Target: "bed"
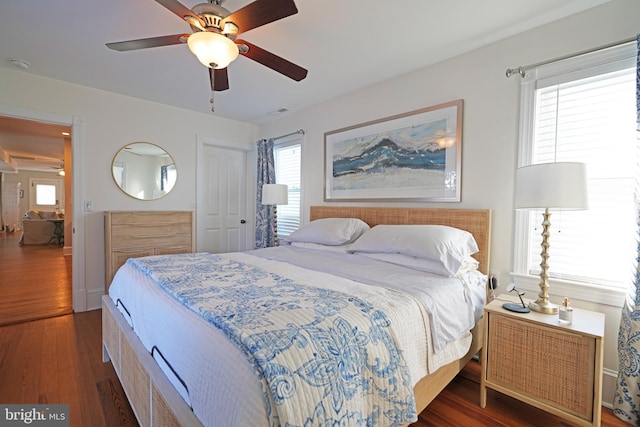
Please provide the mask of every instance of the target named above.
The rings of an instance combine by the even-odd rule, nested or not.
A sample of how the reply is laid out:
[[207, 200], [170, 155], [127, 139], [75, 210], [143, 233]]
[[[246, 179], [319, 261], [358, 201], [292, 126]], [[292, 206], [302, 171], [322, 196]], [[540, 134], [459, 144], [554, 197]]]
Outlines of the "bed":
[[[198, 404], [186, 388], [172, 363], [151, 345], [138, 335], [144, 335], [139, 326], [135, 333], [126, 314], [108, 295], [103, 300], [103, 361], [111, 360], [134, 411], [141, 425], [202, 425], [194, 411]], [[485, 210], [348, 207], [311, 206], [310, 221], [327, 218], [358, 218], [372, 227], [379, 224], [435, 224], [446, 225], [468, 231], [473, 235], [479, 250], [474, 255], [479, 264], [478, 270], [486, 274], [489, 261], [490, 211]], [[251, 369], [224, 369], [231, 361], [222, 359], [238, 359], [237, 352], [230, 343], [226, 350], [220, 348], [181, 352], [195, 359], [198, 355], [220, 350], [222, 354], [212, 370], [218, 369], [215, 375], [216, 380], [206, 379], [206, 373], [202, 372], [203, 381], [221, 401], [228, 400], [228, 406], [238, 403], [244, 418], [242, 423], [253, 419], [252, 425], [259, 425], [257, 419], [264, 417], [265, 402], [260, 398], [261, 389], [245, 386], [251, 373]], [[462, 352], [457, 348], [456, 359], [434, 369], [419, 379], [415, 378], [411, 381], [415, 404], [415, 409], [418, 413], [430, 403], [433, 399], [480, 349], [482, 322], [478, 322], [465, 338], [467, 342]], [[190, 316], [184, 322], [189, 331], [198, 321], [196, 316]], [[161, 328], [152, 328], [154, 334], [164, 333], [173, 327], [174, 320], [171, 325]], [[221, 419], [227, 419], [224, 410], [233, 410], [226, 407], [218, 409]], [[266, 264], [274, 268], [280, 261], [273, 259]], [[208, 415], [208, 424], [216, 417], [215, 412]], [[144, 300], [152, 292], [141, 289], [137, 292], [144, 292]], [[195, 349], [195, 341], [192, 346], [184, 343], [183, 348]], [[301, 266], [300, 275], [308, 274]], [[416, 339], [409, 334], [404, 340]], [[163, 317], [162, 312], [156, 321], [161, 322]], [[291, 267], [288, 271], [298, 271]], [[216, 344], [217, 348], [226, 344]], [[317, 274], [332, 274], [321, 272]]]

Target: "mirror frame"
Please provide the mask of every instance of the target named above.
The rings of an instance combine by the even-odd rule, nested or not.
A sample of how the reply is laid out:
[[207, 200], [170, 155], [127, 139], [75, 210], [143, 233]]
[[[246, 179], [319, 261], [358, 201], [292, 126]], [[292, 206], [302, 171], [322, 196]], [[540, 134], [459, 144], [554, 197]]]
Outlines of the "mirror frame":
[[[174, 159], [166, 150], [159, 146], [149, 142], [140, 141], [130, 143], [120, 148], [113, 157], [111, 165], [111, 174], [114, 182], [119, 189], [128, 196], [138, 200], [146, 201], [157, 200], [165, 196], [172, 191], [176, 184], [178, 171]], [[138, 182], [142, 182], [143, 187], [141, 191], [137, 191], [140, 187], [135, 190], [126, 188], [126, 179], [135, 169], [128, 167], [123, 158], [126, 153], [130, 153], [137, 156], [146, 157], [149, 162], [153, 163], [156, 157], [167, 159], [168, 162], [157, 163], [160, 167], [159, 172], [150, 178], [143, 173], [136, 177]], [[175, 171], [175, 179], [168, 181], [169, 187], [166, 191], [161, 189], [162, 173], [162, 166], [172, 166]], [[124, 165], [119, 174], [116, 169], [120, 162]], [[150, 189], [153, 194], [145, 197], [144, 192]], [[125, 180], [125, 186], [122, 185], [123, 176]], [[135, 148], [139, 152], [134, 152]], [[149, 155], [144, 155], [146, 151]], [[142, 197], [139, 195], [142, 191]]]

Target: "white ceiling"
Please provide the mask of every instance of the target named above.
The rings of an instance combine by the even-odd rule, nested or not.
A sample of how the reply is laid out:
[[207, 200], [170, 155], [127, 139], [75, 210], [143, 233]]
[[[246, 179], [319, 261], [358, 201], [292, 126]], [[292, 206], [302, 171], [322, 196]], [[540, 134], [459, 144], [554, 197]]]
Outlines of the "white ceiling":
[[[11, 172], [15, 169], [57, 173], [64, 164], [64, 139], [70, 139], [71, 128], [69, 126], [48, 124], [25, 120], [0, 116], [0, 171]], [[64, 131], [69, 135], [63, 135]]]
[[[189, 51], [185, 44], [125, 52], [109, 50], [104, 43], [190, 32], [190, 26], [154, 0], [21, 0], [0, 2], [0, 66], [12, 68], [11, 59], [26, 60], [31, 66], [26, 72], [227, 118], [261, 124], [278, 118], [276, 110], [298, 111], [345, 93], [402, 75], [510, 36], [604, 3], [610, 0], [537, 0], [533, 1], [505, 0], [407, 0], [401, 1], [361, 0], [332, 1], [322, 0], [296, 0], [299, 13], [242, 34], [242, 38], [309, 70], [307, 79], [296, 82], [244, 57], [240, 57], [228, 67], [230, 89], [215, 95], [216, 112], [210, 112], [208, 72]], [[232, 12], [248, 4], [250, 0], [228, 0], [222, 5]], [[192, 8], [199, 0], [182, 0], [185, 7]]]

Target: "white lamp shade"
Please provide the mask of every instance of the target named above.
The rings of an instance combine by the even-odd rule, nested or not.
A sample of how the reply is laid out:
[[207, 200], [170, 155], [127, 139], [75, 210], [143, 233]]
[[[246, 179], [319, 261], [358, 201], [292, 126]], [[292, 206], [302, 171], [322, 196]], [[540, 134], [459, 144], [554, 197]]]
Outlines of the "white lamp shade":
[[572, 210], [588, 209], [586, 164], [576, 162], [557, 162], [538, 164], [523, 167], [516, 169], [515, 209], [521, 209], [542, 208]]
[[[220, 69], [225, 68], [234, 60], [238, 57], [239, 52], [238, 48], [232, 40], [220, 34], [206, 31], [202, 31], [189, 35], [187, 42], [188, 46], [191, 51], [199, 60], [202, 64], [210, 68]], [[215, 64], [213, 67], [211, 64]]]
[[281, 184], [263, 184], [262, 189], [262, 201], [261, 201], [263, 205], [288, 205], [288, 189], [287, 185]]

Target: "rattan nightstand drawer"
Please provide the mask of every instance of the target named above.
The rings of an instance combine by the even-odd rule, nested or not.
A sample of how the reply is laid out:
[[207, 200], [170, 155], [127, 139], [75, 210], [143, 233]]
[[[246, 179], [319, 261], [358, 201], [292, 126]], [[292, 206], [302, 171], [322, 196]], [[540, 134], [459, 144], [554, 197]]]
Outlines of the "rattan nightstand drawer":
[[595, 357], [595, 341], [591, 338], [544, 327], [534, 326], [527, 322], [499, 315], [490, 314], [488, 331], [490, 344], [487, 362], [487, 381], [515, 390], [541, 400], [586, 419], [592, 419], [593, 409], [593, 381]]
[[486, 406], [486, 388], [491, 388], [563, 417], [579, 425], [599, 425], [601, 410], [602, 338], [604, 327], [604, 318], [602, 314], [579, 310], [574, 311], [574, 316], [578, 316], [573, 325], [565, 326], [558, 323], [557, 316], [537, 313], [517, 314], [501, 309], [502, 301], [495, 300], [485, 308], [485, 337], [482, 356], [481, 407]]

